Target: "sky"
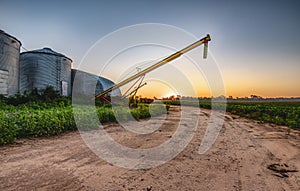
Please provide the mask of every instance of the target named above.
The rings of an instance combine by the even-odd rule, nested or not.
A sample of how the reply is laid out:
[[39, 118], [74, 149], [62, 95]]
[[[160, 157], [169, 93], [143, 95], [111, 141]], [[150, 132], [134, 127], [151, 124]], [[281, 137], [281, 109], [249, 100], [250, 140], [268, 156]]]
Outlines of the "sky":
[[[226, 91], [226, 96], [241, 97], [249, 96], [253, 94], [265, 97], [300, 97], [300, 20], [300, 1], [285, 0], [279, 1], [258, 0], [246, 1], [238, 0], [203, 1], [199, 0], [191, 1], [164, 1], [160, 0], [144, 1], [55, 1], [30, 1], [0, 0], [0, 29], [19, 39], [25, 49], [31, 50], [49, 47], [56, 51], [64, 54], [73, 59], [73, 67], [77, 68], [86, 53], [99, 39], [112, 32], [126, 26], [143, 23], [159, 23], [176, 26], [200, 38], [205, 34], [209, 33], [212, 37], [209, 47], [209, 51], [213, 56], [221, 71]], [[154, 96], [148, 92], [155, 92], [159, 97], [177, 92], [166, 90], [165, 84], [158, 88], [154, 85], [160, 84], [156, 82], [145, 89], [145, 95]], [[198, 92], [198, 96], [209, 96], [206, 91]]]

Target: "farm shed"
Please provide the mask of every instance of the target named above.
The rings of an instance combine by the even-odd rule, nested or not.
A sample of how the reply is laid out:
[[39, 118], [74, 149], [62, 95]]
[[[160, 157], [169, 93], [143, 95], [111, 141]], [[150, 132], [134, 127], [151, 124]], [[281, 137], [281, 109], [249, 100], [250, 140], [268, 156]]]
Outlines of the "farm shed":
[[[72, 69], [72, 80], [73, 94], [87, 96], [92, 97], [115, 85], [115, 83], [110, 80], [100, 76], [86, 72], [75, 69]], [[117, 89], [110, 93], [111, 96], [120, 96], [121, 94], [120, 90], [118, 89]]]

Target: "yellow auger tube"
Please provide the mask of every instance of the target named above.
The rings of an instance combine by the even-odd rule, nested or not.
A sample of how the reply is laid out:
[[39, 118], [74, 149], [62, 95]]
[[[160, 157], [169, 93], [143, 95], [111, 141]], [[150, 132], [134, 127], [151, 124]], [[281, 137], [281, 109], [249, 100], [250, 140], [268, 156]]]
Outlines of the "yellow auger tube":
[[122, 86], [143, 75], [144, 75], [149, 72], [179, 57], [185, 53], [209, 41], [211, 41], [210, 35], [208, 33], [207, 36], [186, 47], [179, 51], [171, 55], [166, 58], [147, 68], [128, 78], [122, 81], [110, 88], [95, 96], [95, 98], [98, 98]]

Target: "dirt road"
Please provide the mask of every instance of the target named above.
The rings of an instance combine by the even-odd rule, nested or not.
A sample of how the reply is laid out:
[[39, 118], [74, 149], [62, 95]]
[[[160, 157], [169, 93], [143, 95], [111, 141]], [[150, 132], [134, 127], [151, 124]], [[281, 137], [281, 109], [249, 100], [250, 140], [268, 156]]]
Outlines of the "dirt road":
[[[300, 131], [292, 131], [290, 135], [286, 136], [286, 128], [268, 124], [259, 124], [253, 121], [227, 114], [223, 127], [213, 147], [206, 153], [202, 155], [198, 154], [199, 146], [211, 111], [202, 109], [200, 122], [196, 133], [189, 145], [174, 159], [160, 166], [146, 170], [131, 170], [111, 165], [94, 154], [85, 144], [78, 132], [69, 132], [57, 137], [43, 138], [31, 140], [19, 140], [16, 144], [0, 147], [0, 190], [154, 190], [240, 190], [285, 190], [300, 191], [300, 172], [283, 172], [287, 171], [300, 170]], [[105, 128], [112, 138], [127, 146], [135, 148], [149, 148], [160, 144], [170, 138], [176, 129], [176, 125], [179, 121], [179, 108], [173, 107], [160, 130], [149, 135], [140, 135], [127, 132], [116, 124], [106, 124]], [[273, 170], [281, 171], [280, 173]]]

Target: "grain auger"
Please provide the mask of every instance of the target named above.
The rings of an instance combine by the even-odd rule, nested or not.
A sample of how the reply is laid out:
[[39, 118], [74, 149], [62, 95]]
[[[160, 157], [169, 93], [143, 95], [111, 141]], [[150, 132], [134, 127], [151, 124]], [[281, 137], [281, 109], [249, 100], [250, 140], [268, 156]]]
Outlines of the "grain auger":
[[121, 87], [136, 79], [140, 78], [144, 76], [148, 73], [171, 61], [181, 56], [191, 50], [203, 44], [204, 44], [203, 58], [205, 59], [207, 58], [208, 48], [208, 42], [211, 41], [210, 35], [208, 33], [207, 36], [182, 49], [163, 59], [154, 64], [149, 67], [145, 69], [140, 71], [134, 75], [130, 77], [129, 77], [124, 80], [105, 90], [101, 93], [96, 95], [95, 98], [100, 98], [116, 89]]

